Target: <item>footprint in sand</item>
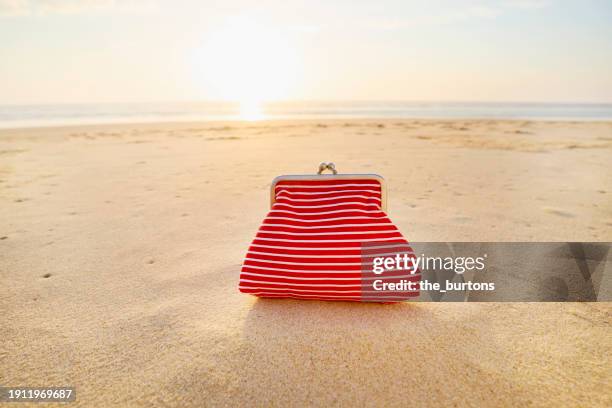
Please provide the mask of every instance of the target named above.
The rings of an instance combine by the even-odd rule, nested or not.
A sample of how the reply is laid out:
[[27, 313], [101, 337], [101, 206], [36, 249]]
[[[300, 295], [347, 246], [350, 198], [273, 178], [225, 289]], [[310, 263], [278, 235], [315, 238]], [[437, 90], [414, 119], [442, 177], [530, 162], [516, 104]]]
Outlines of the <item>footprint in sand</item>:
[[0, 240], [5, 240], [9, 237], [5, 236], [2, 236], [1, 238], [0, 236]]
[[44, 278], [48, 278], [52, 276], [51, 273], [47, 273], [41, 276]]
[[550, 207], [543, 207], [542, 210], [547, 213], [559, 216], [568, 218], [572, 218], [576, 215], [566, 210]]
[[210, 131], [227, 131], [232, 130], [232, 127], [226, 126], [223, 126], [219, 127], [211, 127], [205, 130]]
[[458, 223], [467, 223], [472, 221], [472, 218], [467, 216], [456, 216], [451, 219], [451, 220]]
[[205, 140], [210, 141], [214, 141], [231, 140], [239, 140], [243, 138], [236, 136], [228, 136], [224, 137], [222, 136], [220, 137], [209, 137], [205, 138]]
[[151, 259], [147, 261], [147, 265], [148, 264], [150, 265], [155, 263], [155, 260]]

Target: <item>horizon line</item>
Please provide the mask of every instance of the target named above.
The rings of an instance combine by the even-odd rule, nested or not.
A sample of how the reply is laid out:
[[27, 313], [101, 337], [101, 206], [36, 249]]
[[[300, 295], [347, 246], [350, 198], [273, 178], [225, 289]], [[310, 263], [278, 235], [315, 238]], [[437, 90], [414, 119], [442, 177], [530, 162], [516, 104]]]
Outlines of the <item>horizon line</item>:
[[[532, 101], [524, 100], [481, 100], [459, 99], [427, 99], [423, 100], [415, 99], [284, 99], [280, 100], [259, 101], [258, 103], [262, 105], [279, 104], [297, 104], [352, 103], [356, 104], [363, 103], [370, 103], [374, 104], [381, 103], [437, 104], [508, 104], [531, 105], [612, 105], [612, 100], [608, 101], [583, 101], [579, 100], [575, 101], [554, 101], [536, 100]], [[142, 101], [110, 101], [48, 102], [32, 102], [0, 103], [0, 107], [48, 106], [101, 105], [134, 105], [177, 104], [218, 104], [239, 105], [243, 102], [235, 100], [191, 99], [190, 100]]]

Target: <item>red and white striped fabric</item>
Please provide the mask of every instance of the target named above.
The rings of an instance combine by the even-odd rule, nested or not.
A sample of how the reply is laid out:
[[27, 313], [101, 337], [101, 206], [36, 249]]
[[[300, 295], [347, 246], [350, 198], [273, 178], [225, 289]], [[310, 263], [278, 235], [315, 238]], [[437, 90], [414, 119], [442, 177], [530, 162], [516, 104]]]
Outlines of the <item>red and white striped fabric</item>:
[[[372, 300], [382, 302], [392, 302], [418, 296], [418, 290], [397, 295], [376, 293], [373, 300], [368, 298], [368, 290], [364, 284], [364, 249], [389, 248], [396, 253], [398, 248], [412, 252], [407, 242], [381, 208], [381, 183], [376, 179], [350, 179], [306, 180], [280, 180], [275, 187], [275, 202], [260, 228], [248, 251], [242, 267], [239, 286], [241, 292], [263, 297], [355, 301]], [[420, 279], [419, 273], [407, 277], [412, 281]]]

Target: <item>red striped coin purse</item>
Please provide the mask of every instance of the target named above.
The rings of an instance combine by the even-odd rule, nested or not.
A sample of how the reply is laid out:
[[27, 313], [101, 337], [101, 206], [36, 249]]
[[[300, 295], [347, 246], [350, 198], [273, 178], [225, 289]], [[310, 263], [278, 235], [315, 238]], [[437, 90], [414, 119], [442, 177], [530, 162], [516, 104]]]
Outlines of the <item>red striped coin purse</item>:
[[[318, 175], [290, 175], [277, 177], [271, 185], [271, 208], [249, 248], [241, 270], [239, 288], [241, 292], [268, 298], [289, 298], [317, 300], [394, 302], [405, 300], [418, 296], [418, 289], [398, 286], [399, 290], [381, 290], [381, 280], [394, 283], [416, 282], [421, 278], [418, 272], [395, 269], [376, 274], [373, 270], [374, 258], [384, 256], [414, 255], [408, 243], [386, 214], [386, 187], [383, 177], [373, 174], [337, 174], [333, 163], [321, 163]], [[334, 174], [320, 174], [327, 169], [332, 170]]]

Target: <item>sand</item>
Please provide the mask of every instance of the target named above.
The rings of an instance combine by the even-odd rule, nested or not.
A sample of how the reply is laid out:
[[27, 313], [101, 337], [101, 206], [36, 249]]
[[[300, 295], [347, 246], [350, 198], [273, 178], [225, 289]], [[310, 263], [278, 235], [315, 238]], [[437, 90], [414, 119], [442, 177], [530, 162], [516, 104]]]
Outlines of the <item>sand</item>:
[[443, 304], [426, 303], [385, 305], [258, 299], [237, 292], [237, 279], [243, 256], [268, 207], [269, 182], [278, 174], [313, 173], [321, 161], [334, 161], [340, 172], [377, 172], [389, 182], [389, 215], [410, 241], [612, 241], [612, 123], [501, 121], [338, 121], [151, 124], [0, 130], [0, 384], [13, 386], [70, 385], [77, 387], [77, 406], [304, 406], [357, 405], [380, 406], [608, 406], [612, 405], [612, 303], [499, 304], [495, 303]]

